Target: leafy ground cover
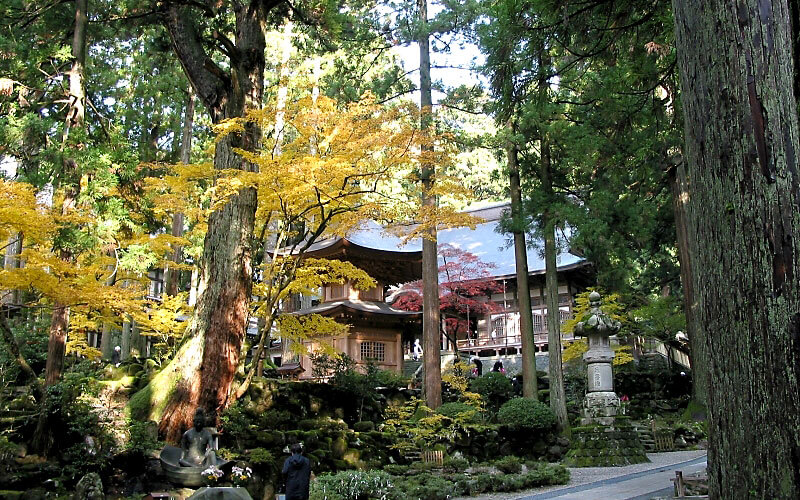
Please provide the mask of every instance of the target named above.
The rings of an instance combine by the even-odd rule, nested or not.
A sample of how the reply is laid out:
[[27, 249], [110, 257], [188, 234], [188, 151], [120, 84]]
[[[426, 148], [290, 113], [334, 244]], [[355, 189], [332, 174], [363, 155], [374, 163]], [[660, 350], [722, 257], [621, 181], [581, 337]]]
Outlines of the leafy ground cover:
[[[563, 466], [538, 462], [527, 462], [523, 465], [517, 457], [506, 457], [492, 467], [488, 464], [458, 472], [448, 471], [447, 467], [441, 472], [424, 471], [424, 467], [389, 467], [392, 473], [385, 471], [347, 471], [319, 476], [312, 486], [310, 500], [366, 500], [370, 499], [391, 500], [444, 500], [458, 496], [471, 496], [493, 492], [510, 492], [549, 485], [566, 484], [569, 480], [569, 472]], [[511, 458], [519, 462], [517, 471], [508, 473], [498, 470], [508, 464]]]

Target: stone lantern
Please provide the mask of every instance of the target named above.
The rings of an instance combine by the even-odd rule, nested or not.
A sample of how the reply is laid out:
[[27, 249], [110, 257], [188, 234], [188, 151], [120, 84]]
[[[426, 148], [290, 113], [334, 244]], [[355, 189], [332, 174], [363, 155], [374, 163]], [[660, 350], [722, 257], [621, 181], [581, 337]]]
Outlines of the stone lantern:
[[587, 337], [589, 350], [582, 356], [587, 365], [588, 379], [588, 391], [585, 398], [582, 425], [597, 423], [611, 426], [620, 406], [620, 400], [614, 391], [612, 365], [614, 354], [610, 347], [609, 337], [615, 334], [620, 330], [621, 324], [600, 310], [601, 298], [599, 293], [593, 292], [589, 295], [590, 309], [584, 320], [576, 324], [574, 331], [575, 335]]
[[585, 399], [580, 427], [573, 428], [571, 447], [563, 462], [567, 466], [578, 467], [619, 466], [647, 462], [649, 461], [636, 431], [625, 416], [618, 416], [620, 401], [613, 389], [613, 379], [612, 364], [614, 353], [610, 347], [609, 337], [617, 333], [621, 327], [620, 323], [601, 311], [601, 295], [594, 291], [589, 296], [590, 310], [574, 328], [574, 333], [588, 338], [589, 349], [583, 356], [588, 368], [588, 389]]

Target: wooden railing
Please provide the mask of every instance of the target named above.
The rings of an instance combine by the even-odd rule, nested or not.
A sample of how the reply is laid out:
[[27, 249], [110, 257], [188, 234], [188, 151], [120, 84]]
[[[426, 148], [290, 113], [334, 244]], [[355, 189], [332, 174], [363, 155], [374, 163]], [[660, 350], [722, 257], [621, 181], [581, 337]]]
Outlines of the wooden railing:
[[[521, 340], [520, 335], [488, 337], [481, 337], [474, 339], [457, 339], [457, 346], [459, 350], [492, 349], [496, 349], [508, 347], [521, 347]], [[546, 344], [548, 341], [548, 334], [546, 333], [534, 333], [534, 340], [535, 344]], [[567, 335], [562, 335], [562, 340], [574, 340], [572, 333]]]

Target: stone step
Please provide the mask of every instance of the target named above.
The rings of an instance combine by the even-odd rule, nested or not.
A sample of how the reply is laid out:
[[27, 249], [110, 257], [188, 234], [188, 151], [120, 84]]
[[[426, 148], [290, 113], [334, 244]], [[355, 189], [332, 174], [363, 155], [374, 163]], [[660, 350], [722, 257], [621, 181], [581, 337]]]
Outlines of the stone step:
[[422, 363], [422, 361], [405, 360], [403, 366], [403, 375], [406, 377], [411, 377], [416, 371]]
[[651, 451], [655, 450], [656, 446], [655, 440], [652, 431], [649, 427], [638, 425], [633, 425], [639, 437], [639, 439], [646, 451]]

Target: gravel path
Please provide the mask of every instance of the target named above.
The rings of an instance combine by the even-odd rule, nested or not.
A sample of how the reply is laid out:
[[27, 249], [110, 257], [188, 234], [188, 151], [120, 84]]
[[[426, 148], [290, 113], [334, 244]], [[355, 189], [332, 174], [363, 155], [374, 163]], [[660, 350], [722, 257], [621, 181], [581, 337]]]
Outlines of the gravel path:
[[660, 453], [648, 453], [647, 455], [651, 462], [620, 467], [603, 467], [569, 468], [571, 478], [568, 484], [533, 489], [509, 493], [495, 493], [472, 497], [460, 497], [453, 500], [514, 500], [528, 496], [586, 484], [613, 478], [633, 473], [656, 469], [701, 457], [707, 454], [707, 450], [695, 450], [691, 451], [664, 452]]

